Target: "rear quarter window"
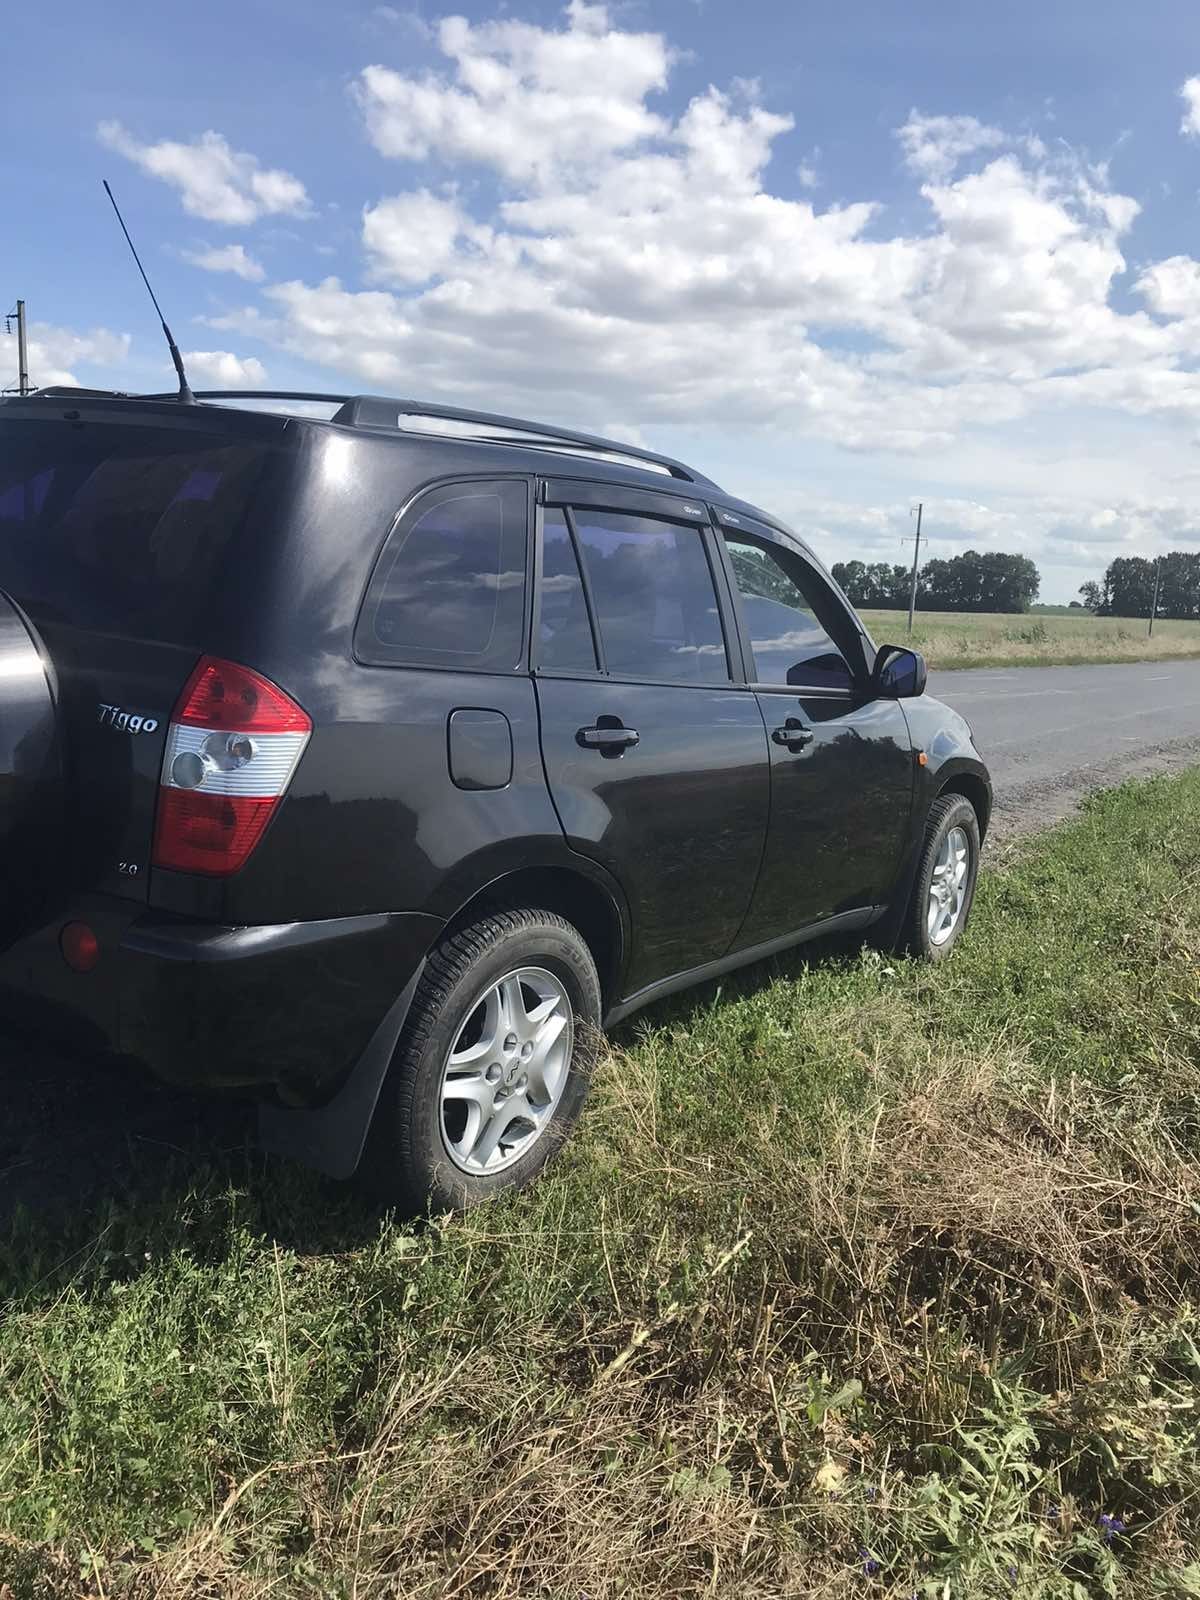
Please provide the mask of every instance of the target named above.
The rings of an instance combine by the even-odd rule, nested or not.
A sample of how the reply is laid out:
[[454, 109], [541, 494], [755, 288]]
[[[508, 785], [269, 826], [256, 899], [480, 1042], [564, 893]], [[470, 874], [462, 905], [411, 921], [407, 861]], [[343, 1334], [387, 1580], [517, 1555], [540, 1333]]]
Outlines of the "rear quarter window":
[[369, 586], [355, 636], [355, 653], [361, 661], [380, 665], [417, 665], [511, 673], [521, 664], [525, 628], [529, 502], [525, 480], [493, 480], [442, 485], [425, 493], [406, 511], [384, 546]]

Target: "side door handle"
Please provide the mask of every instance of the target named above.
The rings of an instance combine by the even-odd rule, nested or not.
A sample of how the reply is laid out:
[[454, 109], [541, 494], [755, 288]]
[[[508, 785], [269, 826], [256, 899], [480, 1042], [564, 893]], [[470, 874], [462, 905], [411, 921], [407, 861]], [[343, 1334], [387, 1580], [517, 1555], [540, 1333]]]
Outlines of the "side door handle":
[[626, 749], [637, 745], [641, 737], [636, 730], [619, 725], [608, 724], [581, 728], [577, 731], [576, 738], [578, 744], [585, 748], [599, 749], [603, 756], [620, 756]]
[[813, 742], [814, 734], [803, 726], [797, 718], [789, 717], [783, 726], [773, 729], [771, 736], [774, 742], [792, 751], [800, 751]]

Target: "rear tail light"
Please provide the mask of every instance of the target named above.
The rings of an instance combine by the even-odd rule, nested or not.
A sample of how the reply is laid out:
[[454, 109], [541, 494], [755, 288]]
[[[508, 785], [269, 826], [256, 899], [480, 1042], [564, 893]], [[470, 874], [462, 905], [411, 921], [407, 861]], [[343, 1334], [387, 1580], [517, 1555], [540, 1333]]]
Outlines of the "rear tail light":
[[311, 732], [311, 719], [286, 693], [250, 669], [205, 656], [188, 679], [172, 717], [165, 748], [156, 821], [153, 862], [159, 868], [223, 877], [238, 870], [251, 855], [287, 788]]

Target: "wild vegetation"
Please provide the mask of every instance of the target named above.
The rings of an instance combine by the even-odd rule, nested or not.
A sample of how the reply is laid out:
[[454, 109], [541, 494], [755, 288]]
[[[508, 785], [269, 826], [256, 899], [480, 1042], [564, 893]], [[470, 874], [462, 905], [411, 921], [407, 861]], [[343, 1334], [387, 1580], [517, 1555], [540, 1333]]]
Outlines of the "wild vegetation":
[[460, 1219], [408, 1224], [375, 1217], [348, 1193], [243, 1153], [102, 1198], [69, 1219], [17, 1217], [0, 1249], [0, 1582], [24, 1597], [535, 1597], [1027, 1597], [1200, 1595], [1200, 1052], [1200, 771], [1100, 796], [1078, 822], [994, 861], [983, 879], [971, 934], [942, 971], [857, 948], [809, 953], [659, 1008], [613, 1042], [582, 1129], [538, 1188]]
[[[1157, 620], [1150, 638], [1144, 620], [1099, 617], [1079, 608], [1056, 615], [1039, 609], [1023, 616], [916, 611], [912, 642], [934, 668], [1007, 667], [1195, 658], [1200, 656], [1200, 622]], [[865, 610], [860, 613], [878, 643], [907, 643], [907, 616], [892, 610]]]
[[1159, 562], [1143, 557], [1117, 557], [1107, 568], [1102, 582], [1090, 581], [1081, 586], [1079, 593], [1087, 608], [1101, 616], [1149, 617], [1152, 605], [1157, 618], [1200, 619], [1200, 553], [1177, 551], [1166, 553]]
[[[1027, 612], [1040, 591], [1040, 574], [1031, 559], [1015, 554], [969, 551], [949, 559], [931, 558], [920, 569], [917, 580], [917, 603], [923, 610], [963, 612]], [[852, 562], [833, 564], [832, 574], [856, 607], [908, 610], [911, 593], [911, 569], [902, 564]]]

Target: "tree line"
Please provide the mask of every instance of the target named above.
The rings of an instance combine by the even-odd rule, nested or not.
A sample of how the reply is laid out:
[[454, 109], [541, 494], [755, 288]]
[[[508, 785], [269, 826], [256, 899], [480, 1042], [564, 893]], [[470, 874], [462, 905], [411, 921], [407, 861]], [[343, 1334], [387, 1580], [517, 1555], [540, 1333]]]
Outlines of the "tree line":
[[[971, 550], [956, 557], [928, 560], [918, 573], [917, 602], [920, 609], [971, 612], [1026, 612], [1038, 596], [1041, 576], [1033, 562], [1024, 556], [994, 552], [981, 553]], [[908, 609], [912, 569], [899, 564], [878, 563], [867, 564], [857, 560], [833, 565], [831, 573], [856, 608]]]
[[[1082, 585], [1079, 592], [1085, 606], [1096, 615], [1148, 618], [1153, 604], [1155, 581], [1155, 561], [1142, 557], [1117, 557], [1109, 566], [1102, 581], [1090, 581]], [[1200, 619], [1200, 553], [1178, 552], [1163, 555], [1160, 565], [1158, 602], [1155, 615], [1162, 618]]]

